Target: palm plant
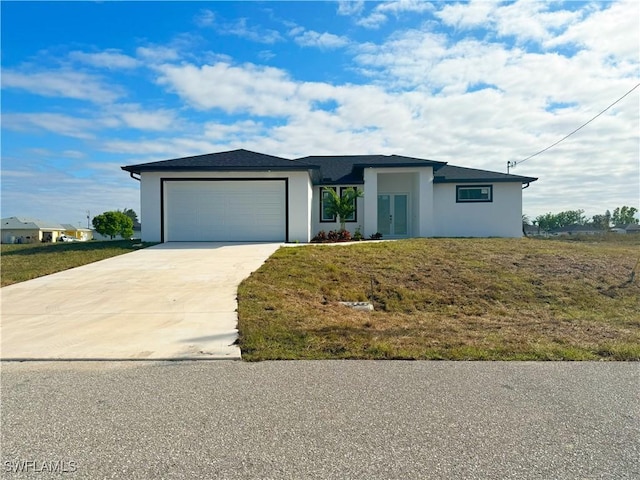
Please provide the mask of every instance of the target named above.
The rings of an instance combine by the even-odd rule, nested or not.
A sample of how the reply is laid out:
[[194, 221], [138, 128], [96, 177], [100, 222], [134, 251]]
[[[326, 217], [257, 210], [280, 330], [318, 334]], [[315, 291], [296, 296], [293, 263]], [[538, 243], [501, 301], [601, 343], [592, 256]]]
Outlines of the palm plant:
[[356, 199], [363, 196], [363, 191], [357, 188], [350, 187], [342, 191], [342, 195], [339, 195], [335, 189], [328, 187], [324, 187], [324, 192], [329, 192], [328, 202], [326, 206], [326, 212], [330, 215], [334, 215], [338, 217], [341, 230], [345, 230], [345, 223], [348, 218], [352, 216], [356, 208]]

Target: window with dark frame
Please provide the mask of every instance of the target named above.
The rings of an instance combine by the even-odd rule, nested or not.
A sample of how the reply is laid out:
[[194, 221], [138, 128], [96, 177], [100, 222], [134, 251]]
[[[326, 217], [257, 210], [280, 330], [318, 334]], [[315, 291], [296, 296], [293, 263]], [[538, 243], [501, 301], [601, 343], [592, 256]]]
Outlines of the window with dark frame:
[[331, 188], [335, 193], [337, 187], [320, 187], [321, 194], [320, 197], [320, 222], [334, 222], [337, 220], [336, 215], [329, 215], [327, 210], [329, 203], [328, 203], [331, 198], [331, 194], [325, 189]]
[[[331, 197], [330, 193], [325, 190], [328, 188], [332, 189], [335, 193], [337, 191], [337, 187], [320, 187], [321, 194], [320, 197], [320, 223], [328, 223], [335, 222], [338, 220], [336, 215], [330, 216], [327, 211], [328, 203]], [[349, 217], [345, 219], [345, 222], [357, 222], [357, 199], [354, 199], [355, 208], [353, 214]], [[345, 192], [348, 188], [357, 188], [355, 187], [340, 187], [340, 196], [344, 198]]]
[[456, 203], [468, 203], [489, 202], [493, 201], [493, 185], [485, 185], [463, 186], [458, 185], [456, 188]]
[[[354, 198], [353, 203], [354, 209], [353, 214], [349, 217], [345, 219], [345, 222], [357, 222], [357, 198]], [[341, 197], [345, 197], [345, 192], [348, 188], [352, 188], [354, 189], [357, 187], [341, 187], [340, 192]]]

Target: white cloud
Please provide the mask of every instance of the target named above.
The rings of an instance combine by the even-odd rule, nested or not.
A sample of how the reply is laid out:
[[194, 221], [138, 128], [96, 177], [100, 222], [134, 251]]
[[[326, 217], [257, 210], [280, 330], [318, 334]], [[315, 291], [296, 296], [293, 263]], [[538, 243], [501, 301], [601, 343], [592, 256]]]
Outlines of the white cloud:
[[101, 78], [81, 72], [66, 70], [58, 70], [27, 72], [22, 72], [10, 69], [4, 69], [2, 73], [2, 88], [16, 88], [26, 90], [35, 94], [51, 97], [64, 97], [85, 100], [95, 103], [107, 103], [113, 101], [123, 95], [119, 87], [105, 85]]
[[404, 12], [415, 13], [422, 13], [434, 10], [434, 8], [431, 3], [423, 0], [398, 0], [396, 1], [384, 2], [377, 5], [376, 10], [380, 12], [388, 12], [397, 15]]
[[121, 53], [117, 50], [106, 50], [106, 51], [95, 53], [89, 53], [78, 51], [73, 51], [69, 53], [69, 58], [75, 61], [81, 62], [95, 67], [111, 69], [127, 69], [136, 68], [139, 64], [136, 59], [127, 55]]
[[228, 143], [238, 143], [246, 141], [249, 138], [253, 138], [265, 134], [266, 130], [262, 123], [249, 120], [229, 124], [217, 122], [208, 122], [204, 125], [203, 134], [208, 140], [219, 141], [224, 141]]
[[275, 30], [263, 28], [257, 25], [249, 25], [246, 18], [240, 18], [233, 22], [223, 24], [219, 25], [217, 29], [220, 34], [231, 35], [237, 36], [243, 38], [260, 43], [269, 44], [273, 44], [283, 40], [283, 38], [279, 32]]
[[499, 36], [513, 36], [521, 42], [530, 40], [542, 42], [550, 38], [553, 31], [565, 28], [579, 17], [580, 13], [562, 10], [558, 11], [549, 11], [550, 4], [532, 0], [521, 0], [515, 4], [502, 5], [494, 10], [496, 30]]
[[[640, 18], [640, 4], [635, 0], [624, 0], [613, 4], [608, 8], [591, 12], [582, 22], [575, 22], [568, 27], [565, 32], [547, 41], [546, 45], [550, 47], [574, 44], [585, 48], [603, 57], [611, 57], [617, 62], [629, 62], [638, 65], [638, 46], [640, 42], [640, 31], [638, 27], [638, 18]], [[638, 75], [637, 69], [634, 75]]]
[[451, 25], [463, 29], [476, 27], [489, 24], [491, 15], [499, 5], [498, 3], [481, 0], [472, 0], [468, 3], [457, 3], [447, 4], [435, 14], [438, 17], [447, 25]]
[[89, 139], [95, 137], [91, 131], [95, 126], [92, 122], [86, 119], [73, 117], [67, 115], [54, 113], [7, 113], [2, 115], [2, 120], [3, 128], [20, 131], [32, 131], [42, 129], [61, 135], [84, 139]]
[[[105, 142], [102, 147], [104, 151], [121, 154], [134, 155], [145, 157], [151, 156], [151, 158], [145, 158], [142, 162], [175, 158], [213, 152], [221, 150], [219, 143], [206, 140], [199, 138], [183, 137], [169, 138], [164, 137], [153, 139], [142, 139], [137, 141], [117, 140], [109, 140]], [[135, 160], [128, 158], [127, 163], [137, 163]]]
[[[275, 57], [276, 55], [273, 51], [269, 50], [263, 50], [257, 53], [259, 54], [257, 55], [259, 59], [264, 61], [268, 61]], [[222, 60], [228, 63], [231, 63], [233, 59], [232, 58], [229, 58]]]
[[216, 16], [214, 12], [208, 9], [202, 9], [194, 19], [196, 25], [202, 28], [206, 27], [210, 27], [214, 25]]
[[74, 150], [66, 150], [62, 152], [62, 156], [69, 158], [76, 159], [80, 159], [85, 157], [86, 155], [85, 153], [80, 151]]
[[365, 28], [373, 29], [377, 29], [387, 21], [387, 16], [379, 11], [374, 11], [367, 16], [359, 18], [356, 22], [356, 24]]
[[349, 39], [345, 37], [332, 34], [327, 32], [321, 33], [309, 30], [296, 35], [294, 38], [295, 42], [304, 47], [317, 47], [323, 49], [333, 49], [343, 47], [349, 44]]
[[117, 118], [127, 127], [134, 128], [139, 130], [160, 131], [164, 131], [170, 129], [177, 129], [179, 122], [176, 112], [166, 109], [146, 110], [141, 106], [137, 104], [119, 104], [111, 107], [108, 111], [109, 114]]
[[152, 45], [153, 46], [141, 47], [137, 47], [136, 52], [137, 56], [145, 60], [152, 62], [160, 62], [177, 60], [181, 57], [175, 48], [171, 47]]
[[364, 8], [365, 3], [364, 0], [339, 0], [338, 5], [337, 14], [340, 15], [347, 16], [360, 14]]
[[280, 69], [247, 64], [240, 66], [233, 66], [226, 63], [219, 63], [212, 65], [197, 66], [185, 63], [179, 66], [173, 65], [163, 65], [157, 68], [160, 73], [158, 83], [168, 87], [198, 109], [209, 109], [218, 108], [230, 113], [246, 112], [260, 116], [286, 116], [294, 113], [301, 107], [295, 98], [296, 86], [288, 77], [287, 73]]
[[[357, 17], [356, 24], [363, 27], [371, 29], [377, 29], [387, 21], [390, 14], [398, 17], [402, 14], [407, 13], [412, 14], [429, 12], [435, 8], [429, 3], [422, 0], [397, 0], [395, 1], [375, 3], [376, 5], [368, 15]], [[362, 8], [356, 12], [362, 14]]]

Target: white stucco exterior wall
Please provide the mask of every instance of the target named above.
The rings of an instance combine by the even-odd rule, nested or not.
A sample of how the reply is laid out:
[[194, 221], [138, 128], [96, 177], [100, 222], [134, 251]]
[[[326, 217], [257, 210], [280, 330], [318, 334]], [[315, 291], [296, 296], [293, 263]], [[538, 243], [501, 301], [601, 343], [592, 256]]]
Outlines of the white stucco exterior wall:
[[160, 242], [162, 237], [161, 232], [161, 194], [160, 178], [188, 178], [192, 179], [225, 178], [235, 179], [250, 178], [288, 178], [288, 210], [289, 214], [288, 235], [290, 242], [308, 242], [310, 238], [312, 186], [308, 172], [304, 171], [240, 172], [187, 172], [174, 171], [170, 172], [142, 172], [140, 184], [142, 229], [141, 234], [143, 241]]
[[363, 217], [364, 221], [363, 230], [362, 232], [367, 238], [377, 232], [378, 223], [377, 216], [378, 186], [377, 184], [378, 170], [373, 168], [365, 168], [363, 172], [364, 182], [364, 198], [363, 196], [364, 213]]
[[[522, 187], [521, 183], [493, 183], [493, 202], [478, 202], [456, 203], [456, 183], [434, 184], [434, 236], [449, 237], [522, 237]], [[473, 186], [473, 184], [464, 183], [458, 185]]]

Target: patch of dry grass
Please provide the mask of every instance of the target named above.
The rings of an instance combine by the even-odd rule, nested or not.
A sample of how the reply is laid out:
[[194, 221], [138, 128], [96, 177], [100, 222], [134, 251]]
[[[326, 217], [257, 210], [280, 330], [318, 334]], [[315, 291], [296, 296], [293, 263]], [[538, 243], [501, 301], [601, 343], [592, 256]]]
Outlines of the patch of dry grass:
[[0, 255], [1, 287], [65, 270], [133, 251], [154, 244], [150, 243], [141, 244], [139, 240], [123, 240], [119, 241], [103, 241], [56, 243], [19, 244], [0, 244]]
[[[281, 249], [239, 287], [240, 346], [245, 360], [344, 358], [379, 359], [447, 359], [590, 360], [599, 359], [640, 360], [640, 271], [631, 281], [639, 256], [640, 237], [620, 240], [620, 236], [609, 240], [570, 241], [535, 239], [421, 239], [342, 246], [309, 246]], [[341, 306], [338, 301], [374, 301], [375, 312], [360, 312]]]

